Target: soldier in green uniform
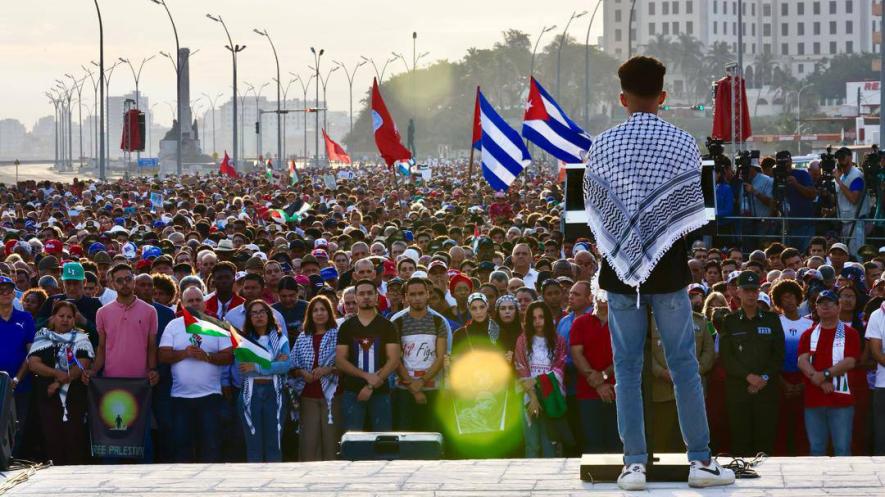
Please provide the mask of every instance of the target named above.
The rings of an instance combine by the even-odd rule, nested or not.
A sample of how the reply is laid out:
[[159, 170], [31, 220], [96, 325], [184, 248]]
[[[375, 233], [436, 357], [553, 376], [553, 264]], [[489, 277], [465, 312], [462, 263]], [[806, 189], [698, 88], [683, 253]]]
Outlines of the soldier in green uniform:
[[754, 271], [743, 271], [738, 278], [738, 296], [742, 307], [725, 318], [720, 340], [720, 354], [726, 373], [726, 407], [729, 419], [733, 454], [740, 456], [751, 456], [759, 452], [772, 453], [777, 427], [779, 394], [777, 382], [785, 353], [784, 333], [777, 314], [762, 310], [758, 305], [760, 278]]

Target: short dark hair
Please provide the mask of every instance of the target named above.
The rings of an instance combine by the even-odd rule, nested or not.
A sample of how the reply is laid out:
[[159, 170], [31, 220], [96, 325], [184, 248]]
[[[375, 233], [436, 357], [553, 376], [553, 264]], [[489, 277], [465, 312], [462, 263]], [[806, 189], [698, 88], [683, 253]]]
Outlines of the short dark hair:
[[221, 261], [216, 264], [212, 269], [210, 274], [214, 276], [214, 275], [220, 271], [228, 271], [234, 275], [237, 273], [237, 267], [232, 262], [228, 261]]
[[115, 273], [119, 271], [132, 271], [132, 267], [126, 263], [118, 263], [111, 268], [108, 272], [108, 276], [112, 278]]
[[816, 245], [823, 246], [825, 250], [826, 249], [828, 244], [826, 238], [825, 238], [821, 236], [814, 236], [816, 237], [812, 237], [809, 243], [809, 248], [814, 245]]
[[373, 290], [377, 293], [377, 288], [375, 284], [372, 280], [366, 279], [361, 279], [354, 284], [354, 288], [356, 291], [359, 287], [363, 285], [367, 285], [371, 286]]
[[426, 290], [429, 283], [429, 281], [423, 278], [417, 277], [411, 277], [404, 283], [404, 288], [407, 292], [410, 286], [417, 284], [423, 285]]
[[242, 282], [249, 281], [254, 281], [258, 283], [260, 287], [264, 288], [265, 284], [264, 278], [260, 275], [255, 273], [248, 273], [242, 277]]
[[666, 68], [664, 64], [656, 58], [644, 56], [635, 56], [623, 63], [618, 70], [618, 75], [620, 79], [622, 91], [640, 97], [655, 97], [662, 93]]
[[785, 264], [788, 259], [799, 256], [801, 259], [801, 253], [796, 249], [791, 247], [787, 247], [780, 255], [781, 262]]

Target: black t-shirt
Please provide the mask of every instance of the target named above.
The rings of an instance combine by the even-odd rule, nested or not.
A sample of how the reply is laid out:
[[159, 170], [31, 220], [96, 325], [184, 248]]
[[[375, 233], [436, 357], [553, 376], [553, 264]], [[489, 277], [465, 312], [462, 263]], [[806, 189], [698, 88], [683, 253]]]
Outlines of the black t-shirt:
[[[281, 303], [272, 304], [272, 308], [278, 311], [284, 317], [286, 326], [290, 336], [291, 337], [297, 337], [300, 332], [301, 331], [308, 303], [303, 300], [298, 300], [292, 308], [284, 308]], [[290, 343], [295, 343], [291, 339], [290, 337]]]
[[[392, 323], [378, 313], [368, 326], [364, 326], [356, 315], [349, 318], [341, 324], [338, 331], [337, 345], [348, 345], [348, 360], [359, 369], [366, 372], [374, 373], [381, 369], [387, 361], [386, 344], [398, 344], [397, 333]], [[343, 389], [358, 393], [367, 383], [361, 378], [348, 375], [344, 375], [342, 379]], [[386, 393], [390, 390], [386, 377], [381, 386], [375, 388], [376, 392]]]
[[345, 289], [350, 286], [353, 281], [353, 269], [349, 269], [340, 275], [338, 281], [337, 286], [337, 290], [341, 291]]
[[[684, 238], [679, 238], [658, 262], [648, 279], [639, 286], [640, 294], [658, 294], [675, 292], [688, 286], [692, 282], [691, 273], [688, 267], [687, 247]], [[603, 257], [600, 266], [599, 280], [600, 288], [609, 292], [623, 294], [636, 294], [636, 288], [624, 284]]]
[[98, 334], [96, 330], [96, 317], [98, 309], [102, 307], [101, 301], [93, 297], [83, 296], [79, 299], [73, 300], [68, 297], [64, 294], [58, 294], [49, 297], [41, 307], [38, 313], [36, 325], [38, 330], [44, 326], [51, 315], [54, 304], [58, 301], [63, 300], [70, 300], [89, 323], [84, 327], [94, 348], [98, 347]]

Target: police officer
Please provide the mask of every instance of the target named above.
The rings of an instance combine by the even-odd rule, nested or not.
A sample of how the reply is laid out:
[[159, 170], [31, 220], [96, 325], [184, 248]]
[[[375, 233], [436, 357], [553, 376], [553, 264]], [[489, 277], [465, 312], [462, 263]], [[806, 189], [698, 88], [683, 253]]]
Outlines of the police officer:
[[762, 310], [758, 305], [760, 280], [756, 272], [742, 271], [738, 278], [738, 297], [740, 301], [740, 308], [725, 318], [720, 336], [720, 352], [722, 363], [726, 371], [726, 408], [729, 420], [733, 454], [740, 456], [751, 456], [759, 452], [772, 453], [777, 427], [779, 392], [777, 382], [784, 358], [785, 350], [784, 333], [778, 316], [774, 313]]

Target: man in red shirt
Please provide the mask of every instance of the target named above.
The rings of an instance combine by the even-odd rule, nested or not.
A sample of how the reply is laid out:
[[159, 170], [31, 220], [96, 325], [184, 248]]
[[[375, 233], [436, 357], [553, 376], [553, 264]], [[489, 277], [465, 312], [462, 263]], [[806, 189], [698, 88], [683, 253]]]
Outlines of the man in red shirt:
[[571, 353], [578, 375], [576, 386], [576, 397], [578, 401], [583, 437], [583, 452], [588, 453], [605, 453], [618, 452], [622, 450], [618, 434], [614, 384], [613, 357], [610, 332], [608, 325], [608, 303], [598, 294], [595, 300], [594, 313], [584, 314], [574, 320], [569, 337]]
[[513, 219], [513, 211], [511, 207], [507, 202], [506, 195], [504, 192], [495, 192], [495, 201], [489, 208], [489, 216], [495, 224], [500, 225], [500, 221]]
[[803, 333], [798, 346], [798, 365], [805, 377], [805, 420], [811, 456], [826, 456], [828, 442], [832, 440], [835, 456], [851, 456], [852, 425], [854, 410], [854, 397], [848, 385], [848, 371], [852, 370], [861, 354], [860, 339], [857, 331], [839, 321], [839, 298], [834, 292], [827, 290], [820, 293], [816, 300], [816, 309], [821, 322]]

